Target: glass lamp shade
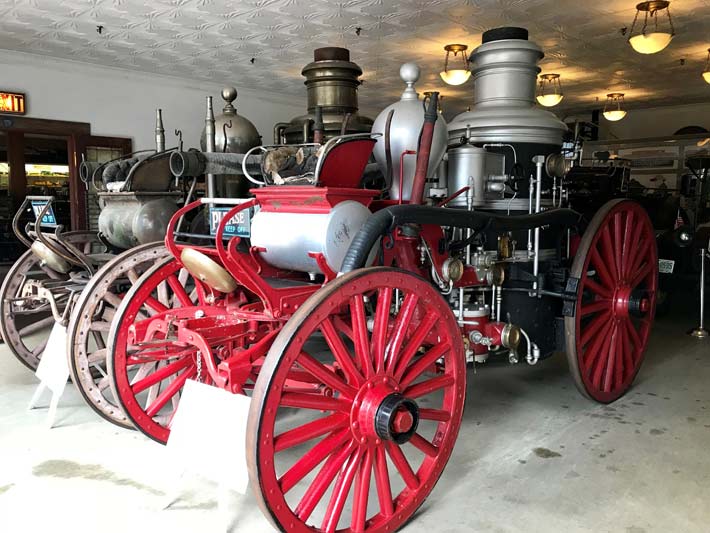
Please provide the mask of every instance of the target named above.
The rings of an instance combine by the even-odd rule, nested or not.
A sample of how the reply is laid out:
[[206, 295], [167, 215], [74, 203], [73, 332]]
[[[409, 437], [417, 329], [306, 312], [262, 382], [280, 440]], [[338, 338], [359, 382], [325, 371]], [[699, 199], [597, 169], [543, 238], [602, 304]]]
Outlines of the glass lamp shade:
[[627, 112], [624, 110], [612, 110], [608, 111], [604, 111], [603, 114], [606, 119], [613, 122], [618, 121], [622, 119], [626, 116]]
[[642, 54], [653, 54], [659, 52], [668, 46], [672, 39], [673, 35], [669, 33], [661, 32], [652, 32], [654, 33], [639, 34], [630, 38], [629, 42], [635, 51]]
[[460, 85], [464, 83], [468, 80], [472, 73], [468, 70], [460, 69], [452, 69], [440, 72], [440, 76], [444, 82], [450, 85]]
[[709, 84], [710, 84], [710, 70], [703, 72], [702, 75], [705, 81]]
[[560, 94], [547, 94], [545, 95], [539, 95], [536, 97], [539, 104], [545, 107], [551, 107], [555, 106], [561, 102], [564, 96]]

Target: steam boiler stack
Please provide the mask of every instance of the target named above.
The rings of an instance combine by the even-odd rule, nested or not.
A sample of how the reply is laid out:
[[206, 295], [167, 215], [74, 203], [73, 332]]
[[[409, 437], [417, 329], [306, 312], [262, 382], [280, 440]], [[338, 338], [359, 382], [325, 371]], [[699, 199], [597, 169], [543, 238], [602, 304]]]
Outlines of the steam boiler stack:
[[[252, 148], [261, 144], [261, 137], [253, 123], [238, 113], [233, 103], [239, 94], [234, 87], [225, 87], [221, 92], [221, 96], [225, 102], [222, 112], [215, 117], [212, 111], [211, 97], [209, 97], [208, 117], [200, 141], [202, 151], [206, 153], [219, 153], [244, 154]], [[239, 170], [228, 174], [216, 173], [209, 173], [212, 177], [212, 185], [209, 189], [211, 197], [245, 197], [250, 186]]]
[[[206, 96], [207, 112], [205, 120], [205, 130], [204, 128], [205, 144], [202, 151], [210, 153], [215, 151], [215, 131], [216, 133], [215, 119], [213, 111], [212, 96]], [[214, 174], [206, 174], [207, 188], [207, 195], [210, 199], [215, 197], [215, 178]]]
[[[560, 151], [567, 128], [554, 114], [535, 105], [535, 95], [537, 76], [540, 70], [537, 64], [544, 56], [540, 46], [528, 40], [528, 31], [522, 28], [502, 27], [484, 32], [482, 43], [472, 54], [474, 89], [474, 105], [471, 111], [465, 112], [455, 117], [448, 127], [450, 149], [461, 145], [485, 146], [490, 151], [504, 153], [506, 162], [506, 173], [511, 174], [515, 160], [522, 168], [518, 170], [522, 178], [527, 178], [536, 171], [531, 159], [537, 155], [548, 155]], [[522, 181], [523, 188], [527, 188], [526, 181]]]
[[164, 152], [166, 147], [165, 144], [165, 132], [163, 124], [162, 113], [162, 109], [156, 109], [156, 126], [155, 130], [156, 148], [156, 152]]
[[294, 118], [289, 122], [277, 123], [274, 127], [274, 144], [289, 144], [312, 142], [316, 120], [316, 108], [320, 107], [322, 112], [323, 132], [325, 140], [343, 133], [369, 133], [372, 126], [372, 120], [358, 114], [358, 106], [357, 89], [361, 82], [358, 78], [362, 75], [362, 69], [355, 63], [350, 61], [350, 53], [348, 49], [336, 47], [326, 47], [314, 50], [314, 61], [306, 65], [302, 71], [307, 89], [308, 105], [308, 113]]

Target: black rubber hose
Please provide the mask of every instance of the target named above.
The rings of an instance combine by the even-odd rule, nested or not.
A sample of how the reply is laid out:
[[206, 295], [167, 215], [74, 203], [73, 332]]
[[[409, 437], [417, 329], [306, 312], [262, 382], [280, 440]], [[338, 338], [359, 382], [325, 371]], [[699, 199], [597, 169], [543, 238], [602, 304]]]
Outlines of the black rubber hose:
[[488, 229], [504, 231], [526, 230], [553, 224], [565, 227], [576, 226], [582, 222], [582, 215], [571, 209], [554, 209], [534, 214], [510, 216], [493, 214], [480, 211], [472, 211], [414, 205], [399, 205], [386, 208], [375, 213], [361, 228], [353, 240], [343, 261], [341, 272], [346, 273], [364, 266], [367, 258], [377, 239], [398, 226], [406, 224], [426, 224], [464, 228], [470, 228], [477, 231]]

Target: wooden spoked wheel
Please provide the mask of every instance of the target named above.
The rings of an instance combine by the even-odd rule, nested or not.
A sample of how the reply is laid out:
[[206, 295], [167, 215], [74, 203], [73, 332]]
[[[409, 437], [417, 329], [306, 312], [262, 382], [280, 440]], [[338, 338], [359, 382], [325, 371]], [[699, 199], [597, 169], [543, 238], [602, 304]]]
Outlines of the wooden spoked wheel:
[[179, 403], [180, 393], [187, 379], [197, 376], [198, 353], [196, 348], [177, 341], [170, 331], [156, 331], [148, 338], [134, 338], [133, 329], [145, 330], [140, 324], [176, 308], [190, 308], [194, 305], [207, 306], [215, 303], [206, 301], [204, 285], [195, 279], [171, 255], [159, 261], [142, 275], [126, 294], [117, 310], [109, 332], [107, 346], [109, 376], [114, 396], [133, 425], [147, 436], [161, 443], [166, 443], [170, 432], [169, 426]]
[[169, 253], [162, 243], [150, 243], [127, 250], [107, 263], [93, 275], [75, 305], [68, 328], [68, 351], [72, 380], [90, 407], [103, 418], [121, 427], [132, 428], [132, 424], [120, 407], [112, 392], [107, 366], [107, 338], [112, 321], [125, 295], [144, 272]]
[[[279, 332], [266, 358], [254, 388], [247, 434], [247, 458], [251, 482], [260, 506], [278, 530], [292, 532], [377, 532], [394, 531], [409, 519], [433, 489], [452, 452], [461, 421], [465, 392], [465, 359], [459, 328], [447, 302], [430, 283], [406, 271], [378, 267], [358, 270], [342, 276], [312, 295]], [[316, 387], [304, 387], [305, 378], [315, 379]]]
[[583, 236], [571, 269], [571, 277], [579, 280], [574, 315], [565, 317], [566, 348], [570, 369], [579, 390], [588, 397], [598, 402], [609, 403], [621, 397], [630, 387], [642, 363], [655, 313], [658, 272], [658, 260], [655, 236], [651, 221], [645, 211], [638, 203], [627, 200], [613, 200], [604, 205], [595, 215]]
[[[25, 287], [28, 283], [59, 282], [69, 280], [72, 272], [66, 273], [58, 272], [43, 264], [40, 258], [35, 255], [32, 250], [28, 250], [17, 260], [8, 272], [0, 289], [0, 330], [3, 340], [17, 359], [30, 369], [36, 370], [55, 322], [48, 301], [40, 301], [33, 303], [16, 301], [22, 296]], [[86, 255], [90, 255], [95, 251], [100, 251], [104, 248], [98, 239], [96, 233], [79, 231], [62, 233], [62, 239], [73, 245]], [[67, 304], [67, 298], [60, 297], [57, 302], [59, 311], [63, 312]], [[74, 272], [82, 272], [77, 267]]]

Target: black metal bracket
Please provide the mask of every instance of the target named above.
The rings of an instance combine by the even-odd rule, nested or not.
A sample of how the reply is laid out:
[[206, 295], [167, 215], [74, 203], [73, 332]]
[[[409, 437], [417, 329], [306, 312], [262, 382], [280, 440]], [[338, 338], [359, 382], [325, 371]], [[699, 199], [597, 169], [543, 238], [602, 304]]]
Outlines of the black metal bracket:
[[564, 300], [562, 314], [567, 317], [575, 316], [577, 296], [578, 296], [579, 278], [569, 277], [567, 280], [563, 296]]

